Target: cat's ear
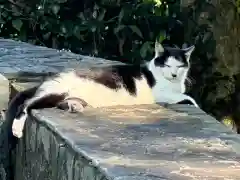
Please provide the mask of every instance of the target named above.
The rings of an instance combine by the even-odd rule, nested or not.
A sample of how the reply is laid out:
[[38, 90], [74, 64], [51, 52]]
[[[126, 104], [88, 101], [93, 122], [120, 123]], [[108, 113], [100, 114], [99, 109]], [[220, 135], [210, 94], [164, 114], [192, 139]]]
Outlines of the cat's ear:
[[155, 41], [155, 57], [159, 56], [164, 52], [164, 48], [163, 48], [162, 44], [157, 41]]
[[193, 45], [187, 48], [182, 49], [184, 50], [186, 58], [188, 62], [190, 61], [190, 57], [195, 48], [195, 46]]
[[195, 48], [195, 46], [193, 45], [187, 48], [182, 49], [184, 50], [186, 56], [189, 57], [190, 57]]

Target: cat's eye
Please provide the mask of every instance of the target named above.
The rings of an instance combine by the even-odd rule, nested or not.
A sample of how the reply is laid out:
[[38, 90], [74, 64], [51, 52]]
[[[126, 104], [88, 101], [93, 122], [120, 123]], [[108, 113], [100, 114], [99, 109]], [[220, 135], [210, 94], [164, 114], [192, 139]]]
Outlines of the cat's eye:
[[178, 68], [186, 67], [184, 66], [186, 65], [182, 65], [178, 66]]
[[169, 67], [171, 67], [169, 65], [165, 64], [164, 65], [164, 66]]

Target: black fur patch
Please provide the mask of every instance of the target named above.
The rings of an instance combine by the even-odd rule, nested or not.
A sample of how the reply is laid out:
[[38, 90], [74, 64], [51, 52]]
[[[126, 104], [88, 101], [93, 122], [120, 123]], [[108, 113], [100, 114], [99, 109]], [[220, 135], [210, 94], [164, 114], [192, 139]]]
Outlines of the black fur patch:
[[60, 102], [64, 101], [64, 100], [66, 96], [66, 94], [49, 94], [35, 101], [30, 105], [29, 106], [27, 110], [28, 111], [30, 111], [32, 109], [37, 109], [50, 108], [57, 107], [57, 106]]
[[177, 103], [178, 104], [184, 104], [193, 105], [195, 104], [191, 101], [186, 99], [187, 100], [183, 100]]
[[[153, 75], [148, 69], [147, 67], [142, 67], [139, 65], [117, 65], [115, 66], [114, 66], [102, 69], [102, 73], [99, 74], [95, 76], [90, 75], [81, 73], [81, 71], [75, 73], [79, 76], [79, 77], [92, 79], [96, 82], [104, 85], [109, 88], [114, 89], [120, 89], [122, 85], [131, 95], [136, 95], [137, 90], [136, 87], [135, 79], [139, 79], [138, 80], [142, 79], [142, 75], [143, 76], [145, 77], [150, 88], [154, 86], [156, 82], [156, 81]], [[92, 69], [92, 71], [96, 71], [96, 69]]]
[[186, 68], [188, 65], [187, 58], [186, 60], [185, 52], [183, 50], [176, 48], [166, 47], [165, 46], [164, 51], [161, 56], [157, 57], [154, 61], [155, 65], [158, 66], [163, 67], [165, 63], [169, 57], [173, 57], [177, 60], [183, 63]]
[[12, 98], [9, 104], [7, 112], [8, 119], [10, 118], [12, 121], [14, 118], [18, 118], [22, 115], [24, 107], [24, 102], [29, 99], [33, 97], [35, 94], [39, 86], [35, 86], [37, 87], [30, 88], [21, 92], [19, 92], [16, 96]]
[[25, 113], [23, 110], [24, 110], [24, 104], [23, 104], [19, 106], [17, 112], [16, 113], [16, 117], [14, 117], [18, 119], [22, 116], [26, 114]]

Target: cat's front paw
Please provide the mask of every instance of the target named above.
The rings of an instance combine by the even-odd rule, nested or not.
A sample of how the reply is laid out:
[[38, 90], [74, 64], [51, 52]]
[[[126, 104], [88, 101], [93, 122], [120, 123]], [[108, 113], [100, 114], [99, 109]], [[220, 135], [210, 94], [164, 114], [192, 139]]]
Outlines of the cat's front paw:
[[21, 114], [20, 117], [14, 119], [13, 121], [12, 128], [12, 132], [15, 137], [20, 138], [23, 136], [23, 132], [24, 126], [28, 116], [28, 113], [25, 111], [19, 113]]
[[79, 98], [67, 98], [69, 99], [65, 99], [63, 102], [59, 103], [57, 107], [63, 110], [73, 113], [79, 112], [83, 112], [85, 107], [87, 106], [87, 103], [83, 100]]
[[12, 132], [15, 137], [20, 138], [23, 136], [23, 132], [24, 126], [26, 120], [22, 120], [16, 119], [13, 121], [12, 128]]
[[69, 106], [68, 111], [72, 113], [83, 112], [84, 108], [82, 104], [75, 101], [70, 101], [66, 102], [68, 103], [68, 108]]

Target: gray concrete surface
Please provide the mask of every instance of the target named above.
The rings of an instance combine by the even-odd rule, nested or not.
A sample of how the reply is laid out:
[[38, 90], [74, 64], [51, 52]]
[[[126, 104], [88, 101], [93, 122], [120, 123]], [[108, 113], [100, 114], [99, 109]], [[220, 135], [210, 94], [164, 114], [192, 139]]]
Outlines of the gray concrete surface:
[[[91, 180], [103, 178], [121, 180], [186, 180], [190, 179], [199, 180], [207, 180], [240, 179], [240, 164], [239, 160], [240, 156], [239, 149], [240, 140], [238, 136], [225, 128], [222, 124], [214, 122], [213, 118], [194, 108], [186, 108], [183, 112], [178, 106], [171, 106], [172, 110], [161, 107], [157, 105], [146, 105], [142, 106], [118, 107], [99, 109], [89, 109], [82, 114], [71, 114], [55, 109], [47, 109], [33, 112], [33, 116], [28, 120], [24, 138], [19, 146], [17, 160], [19, 169], [16, 174], [22, 180], [26, 180], [30, 179], [26, 175], [31, 175], [31, 179], [34, 177], [47, 177], [45, 179], [54, 179], [53, 175], [60, 177], [57, 179], [87, 179]], [[76, 164], [78, 164], [78, 173], [75, 173], [76, 169]], [[42, 171], [37, 170], [43, 166]], [[51, 175], [48, 175], [50, 170]]]

